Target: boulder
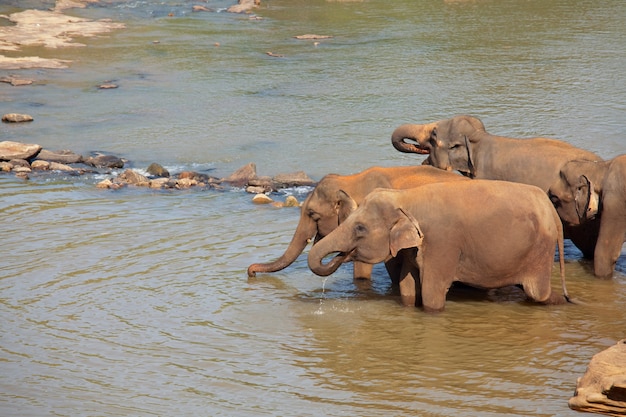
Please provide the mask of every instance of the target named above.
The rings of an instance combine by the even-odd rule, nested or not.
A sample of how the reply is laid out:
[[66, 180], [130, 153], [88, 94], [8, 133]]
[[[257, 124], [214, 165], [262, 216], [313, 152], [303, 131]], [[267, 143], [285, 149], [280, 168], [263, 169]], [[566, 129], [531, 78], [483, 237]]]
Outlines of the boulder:
[[37, 156], [37, 160], [42, 160], [50, 162], [55, 162], [64, 164], [68, 164], [79, 163], [83, 161], [82, 155], [77, 154], [69, 150], [50, 151], [46, 149], [42, 149]]
[[163, 177], [167, 178], [171, 176], [170, 175], [169, 171], [159, 164], [157, 163], [153, 163], [148, 166], [147, 171], [150, 175], [157, 177]]
[[252, 199], [252, 202], [256, 204], [267, 204], [275, 202], [268, 196], [262, 193], [258, 193], [260, 194], [256, 194]]
[[0, 161], [0, 171], [5, 172], [9, 172], [11, 171], [13, 167], [11, 163], [4, 161]]
[[623, 339], [613, 346], [593, 356], [584, 375], [578, 379], [574, 396], [569, 400], [568, 404], [571, 409], [579, 411], [597, 413], [617, 416], [626, 415], [626, 339]]
[[235, 187], [241, 187], [246, 185], [253, 179], [257, 178], [256, 169], [256, 164], [250, 163], [242, 167], [237, 170], [228, 177], [224, 178], [223, 181]]
[[112, 155], [99, 155], [95, 157], [90, 157], [84, 160], [84, 163], [91, 166], [101, 168], [124, 168], [124, 162], [122, 159]]
[[304, 171], [299, 171], [294, 173], [282, 174], [277, 175], [272, 179], [275, 188], [282, 188], [300, 186], [311, 186], [315, 184], [315, 181], [310, 178]]
[[8, 123], [14, 123], [29, 122], [34, 120], [32, 116], [25, 114], [10, 113], [2, 116], [2, 121]]
[[34, 170], [38, 170], [42, 171], [49, 170], [50, 168], [50, 162], [43, 160], [36, 160], [32, 162], [31, 167]]
[[57, 171], [72, 172], [76, 170], [72, 167], [68, 165], [56, 162], [50, 162], [49, 165], [49, 169]]
[[149, 186], [150, 182], [148, 178], [130, 169], [127, 169], [122, 173], [118, 176], [114, 182], [118, 183], [122, 183], [140, 186]]
[[8, 141], [0, 142], [0, 160], [8, 161], [14, 159], [21, 159], [28, 160], [33, 158], [38, 155], [42, 148], [40, 145], [34, 144], [26, 144], [18, 142]]

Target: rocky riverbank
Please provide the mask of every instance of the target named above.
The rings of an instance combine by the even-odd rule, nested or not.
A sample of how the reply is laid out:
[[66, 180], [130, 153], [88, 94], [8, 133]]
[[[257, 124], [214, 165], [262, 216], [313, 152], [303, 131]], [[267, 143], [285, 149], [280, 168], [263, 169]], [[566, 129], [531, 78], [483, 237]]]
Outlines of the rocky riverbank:
[[48, 150], [39, 145], [8, 141], [2, 141], [0, 145], [0, 173], [12, 174], [19, 178], [26, 180], [61, 174], [73, 176], [82, 176], [87, 175], [100, 176], [105, 175], [107, 178], [96, 183], [96, 188], [107, 189], [118, 189], [124, 187], [143, 187], [153, 189], [188, 189], [192, 187], [202, 189], [214, 189], [239, 188], [255, 195], [252, 200], [256, 203], [272, 203], [276, 205], [293, 206], [299, 203], [292, 198], [286, 199], [284, 203], [277, 203], [267, 195], [285, 188], [315, 185], [315, 181], [302, 171], [291, 173], [283, 173], [273, 176], [258, 176], [254, 162], [247, 164], [226, 177], [216, 177], [204, 173], [187, 170], [172, 174], [160, 164], [154, 162], [144, 169], [128, 168], [129, 161], [118, 156], [98, 153], [92, 155], [84, 156], [68, 150]]

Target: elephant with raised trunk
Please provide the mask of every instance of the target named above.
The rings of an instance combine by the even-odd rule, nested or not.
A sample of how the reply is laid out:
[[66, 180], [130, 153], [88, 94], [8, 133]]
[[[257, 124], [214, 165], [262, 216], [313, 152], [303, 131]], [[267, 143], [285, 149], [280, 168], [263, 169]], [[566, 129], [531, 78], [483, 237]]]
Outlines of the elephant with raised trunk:
[[[602, 158], [593, 153], [556, 139], [538, 138], [520, 139], [494, 135], [487, 132], [482, 122], [476, 117], [461, 115], [452, 118], [426, 124], [405, 124], [398, 127], [392, 134], [391, 140], [394, 147], [401, 152], [428, 154], [428, 159], [424, 163], [446, 170], [455, 170], [470, 178], [500, 180], [535, 185], [547, 193], [550, 187], [558, 180], [561, 168], [568, 162], [574, 160], [600, 161]], [[567, 227], [566, 235], [583, 253], [586, 257], [593, 257], [594, 236], [586, 227], [584, 232], [578, 228]]]
[[[402, 302], [406, 305], [422, 305], [425, 311], [434, 312], [443, 310], [448, 290], [455, 280], [471, 286], [488, 289], [520, 284], [529, 298], [539, 303], [552, 304], [563, 303], [569, 299], [565, 287], [562, 225], [555, 209], [545, 194], [537, 187], [509, 182], [476, 180], [463, 182], [432, 184], [413, 189], [401, 190], [380, 189], [372, 192], [344, 222], [309, 251], [308, 264], [313, 273], [323, 276], [331, 275], [346, 260], [374, 264], [402, 254], [405, 258], [399, 285]], [[551, 280], [555, 246], [558, 246], [562, 287], [565, 299], [551, 290]], [[333, 253], [337, 254], [324, 265], [323, 258]]]
[[561, 170], [559, 179], [550, 187], [549, 195], [561, 219], [573, 226], [584, 225], [590, 226], [594, 230], [599, 229], [597, 240], [594, 249], [594, 274], [599, 277], [608, 277], [612, 275], [626, 237], [626, 155], [621, 155], [611, 160], [598, 162], [582, 161], [570, 161]]
[[[465, 181], [465, 178], [457, 174], [445, 172], [428, 166], [413, 166], [409, 167], [373, 167], [356, 174], [343, 176], [335, 174], [326, 175], [318, 184], [302, 204], [300, 219], [292, 239], [284, 254], [274, 261], [267, 263], [253, 263], [248, 268], [248, 276], [253, 277], [259, 272], [274, 272], [282, 270], [292, 264], [303, 251], [313, 237], [316, 243], [336, 228], [350, 213], [355, 207], [346, 204], [346, 200], [342, 200], [338, 195], [338, 191], [342, 190], [350, 196], [350, 204], [358, 205], [371, 191], [378, 187], [383, 188], [401, 189], [415, 187], [435, 182], [454, 181]], [[355, 262], [354, 267], [354, 279], [361, 278], [367, 279], [371, 277], [372, 265]], [[387, 267], [393, 281], [395, 273], [391, 269], [398, 268], [390, 262]]]

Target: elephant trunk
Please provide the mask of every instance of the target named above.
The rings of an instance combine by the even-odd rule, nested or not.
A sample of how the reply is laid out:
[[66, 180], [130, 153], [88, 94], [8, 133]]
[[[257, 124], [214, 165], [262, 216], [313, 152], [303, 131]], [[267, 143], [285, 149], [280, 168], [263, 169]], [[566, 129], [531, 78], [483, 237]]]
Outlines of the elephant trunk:
[[[432, 129], [432, 125], [403, 124], [394, 130], [391, 140], [393, 145], [398, 151], [406, 153], [429, 154], [430, 152], [428, 147], [426, 147], [426, 143], [430, 137], [430, 133]], [[406, 140], [411, 140], [417, 142], [416, 144], [406, 142]]]
[[[339, 249], [331, 247], [331, 239], [326, 238], [313, 246], [309, 252], [308, 259], [308, 265], [312, 272], [320, 276], [327, 276], [335, 272], [339, 267], [343, 263], [350, 257], [350, 251], [340, 251]], [[324, 264], [323, 259], [331, 253], [337, 253], [328, 263]]]
[[[291, 265], [304, 250], [309, 242], [310, 238], [317, 234], [317, 225], [310, 217], [303, 213], [293, 237], [286, 251], [278, 259], [273, 262], [265, 263], [254, 263], [249, 266], [247, 272], [249, 277], [255, 277], [257, 272], [267, 273], [279, 271]], [[316, 236], [316, 241], [319, 239]]]

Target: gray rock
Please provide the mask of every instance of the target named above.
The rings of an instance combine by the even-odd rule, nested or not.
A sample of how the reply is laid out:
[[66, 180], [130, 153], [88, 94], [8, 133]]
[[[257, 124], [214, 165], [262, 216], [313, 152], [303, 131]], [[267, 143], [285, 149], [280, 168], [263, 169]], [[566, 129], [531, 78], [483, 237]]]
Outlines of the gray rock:
[[275, 176], [272, 180], [276, 188], [282, 188], [298, 186], [311, 186], [315, 184], [315, 181], [310, 178], [304, 171], [299, 171], [294, 173], [280, 174]]
[[124, 168], [124, 162], [122, 159], [112, 155], [99, 155], [95, 157], [90, 157], [84, 160], [84, 163], [91, 166], [101, 168]]
[[50, 151], [46, 149], [42, 149], [37, 156], [37, 160], [42, 160], [50, 162], [55, 162], [64, 164], [68, 164], [79, 163], [83, 161], [82, 155], [77, 154], [69, 150]]
[[38, 155], [42, 148], [40, 145], [34, 144], [26, 144], [18, 142], [8, 141], [0, 142], [0, 160], [8, 161], [14, 159], [21, 159], [28, 160], [33, 158]]

